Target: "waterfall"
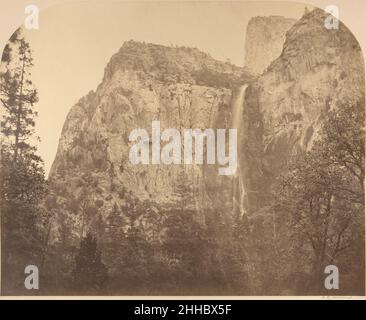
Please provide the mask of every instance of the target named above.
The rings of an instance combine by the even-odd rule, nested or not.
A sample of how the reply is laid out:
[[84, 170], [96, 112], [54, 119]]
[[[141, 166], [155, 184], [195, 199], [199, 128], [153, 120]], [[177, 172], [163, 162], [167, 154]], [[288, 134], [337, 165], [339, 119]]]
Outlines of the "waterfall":
[[243, 178], [241, 171], [239, 157], [240, 159], [240, 139], [241, 131], [240, 133], [241, 126], [241, 122], [243, 115], [244, 101], [245, 93], [247, 88], [247, 84], [243, 84], [240, 88], [233, 102], [232, 107], [232, 128], [237, 129], [238, 139], [238, 161], [237, 170], [233, 179], [233, 195], [232, 199], [233, 205], [233, 211], [238, 210], [241, 216], [245, 213], [245, 208], [244, 204], [245, 198], [245, 188]]
[[249, 85], [245, 84], [240, 87], [238, 94], [234, 100], [232, 107], [232, 116], [233, 114], [232, 121], [232, 128], [234, 129], [238, 129], [240, 125], [242, 117], [243, 106], [246, 88]]

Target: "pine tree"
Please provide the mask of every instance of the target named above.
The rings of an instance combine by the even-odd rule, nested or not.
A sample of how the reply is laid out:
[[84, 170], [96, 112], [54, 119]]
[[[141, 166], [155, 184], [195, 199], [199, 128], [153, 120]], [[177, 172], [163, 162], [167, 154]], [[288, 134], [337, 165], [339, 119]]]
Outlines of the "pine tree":
[[106, 261], [109, 267], [111, 280], [111, 289], [125, 294], [140, 294], [145, 292], [151, 288], [153, 279], [151, 275], [154, 265], [152, 245], [146, 238], [146, 234], [137, 220], [145, 209], [141, 207], [141, 202], [131, 200], [129, 204], [120, 208], [115, 204], [107, 218], [106, 224], [107, 224], [103, 245]]
[[192, 289], [195, 287], [199, 287], [205, 282], [208, 271], [205, 267], [206, 257], [208, 250], [208, 241], [206, 232], [202, 225], [197, 220], [197, 213], [192, 204], [193, 195], [192, 186], [183, 171], [179, 174], [177, 186], [175, 190], [177, 198], [177, 202], [174, 206], [167, 208], [167, 217], [165, 223], [166, 232], [164, 246], [169, 259], [174, 267], [171, 271], [172, 286], [179, 286], [183, 289]]
[[17, 31], [11, 38], [6, 50], [7, 53], [2, 67], [0, 92], [1, 100], [5, 112], [1, 124], [1, 133], [10, 141], [14, 163], [18, 160], [19, 155], [26, 157], [30, 157], [36, 163], [41, 162], [40, 158], [35, 155], [36, 148], [29, 143], [29, 139], [34, 136], [34, 131], [35, 123], [34, 119], [38, 113], [34, 110], [34, 106], [38, 101], [38, 94], [30, 79], [31, 74], [30, 70], [33, 66], [33, 61], [32, 54], [29, 43], [22, 36], [20, 31]]
[[30, 71], [33, 65], [31, 50], [29, 44], [18, 29], [11, 38], [3, 54], [0, 72], [1, 131], [0, 192], [2, 215], [2, 274], [4, 275], [2, 285], [3, 292], [14, 293], [24, 289], [24, 269], [26, 265], [33, 264], [39, 265], [43, 250], [43, 231], [40, 225], [41, 215], [45, 212], [39, 207], [47, 189], [44, 174], [42, 159], [36, 153], [36, 146], [32, 145], [32, 139], [34, 142], [34, 131], [36, 112], [33, 107], [37, 101], [37, 91], [33, 88]]
[[89, 231], [84, 239], [81, 240], [80, 247], [75, 257], [75, 267], [72, 274], [73, 286], [77, 292], [85, 294], [100, 294], [104, 287], [106, 286], [108, 278], [108, 270], [102, 261], [100, 249], [99, 251], [96, 238]]

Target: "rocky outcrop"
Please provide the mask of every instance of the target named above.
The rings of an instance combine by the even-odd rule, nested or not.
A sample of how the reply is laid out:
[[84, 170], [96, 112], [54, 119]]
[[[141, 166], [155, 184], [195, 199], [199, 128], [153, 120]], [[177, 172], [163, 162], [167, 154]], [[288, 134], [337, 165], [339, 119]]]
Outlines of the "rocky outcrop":
[[242, 169], [245, 174], [245, 183], [247, 187], [248, 205], [248, 210], [252, 212], [257, 210], [264, 206], [269, 195], [269, 190], [272, 182], [281, 172], [289, 158], [300, 150], [306, 150], [310, 148], [319, 131], [324, 117], [328, 111], [345, 101], [356, 104], [364, 95], [364, 65], [362, 53], [358, 42], [344, 24], [340, 23], [339, 30], [329, 30], [324, 27], [324, 22], [327, 14], [318, 8], [304, 15], [288, 32], [281, 55], [271, 63], [266, 72], [252, 85], [247, 90], [243, 119], [245, 125], [242, 143], [243, 154]]
[[282, 51], [286, 33], [294, 24], [296, 21], [295, 19], [287, 18], [280, 16], [272, 16], [268, 17], [255, 17], [250, 20], [247, 26], [245, 44], [245, 57], [244, 64], [249, 70], [255, 74], [261, 74], [270, 65], [272, 61], [279, 57]]
[[[250, 280], [247, 285], [258, 294], [259, 274], [269, 270], [261, 268], [261, 261], [268, 267], [266, 252], [262, 244], [266, 241], [267, 227], [272, 228], [272, 221], [263, 218], [271, 217], [267, 205], [271, 199], [271, 188], [275, 179], [285, 169], [288, 162], [297, 152], [311, 148], [328, 111], [344, 102], [357, 103], [364, 95], [364, 67], [361, 49], [350, 31], [342, 23], [337, 31], [324, 28], [326, 14], [321, 9], [306, 13], [298, 22], [280, 17], [254, 18], [248, 27], [247, 48], [248, 67], [261, 75], [254, 79], [246, 69], [218, 61], [197, 49], [182, 47], [171, 47], [127, 41], [111, 59], [106, 68], [103, 80], [95, 92], [90, 92], [71, 108], [64, 125], [57, 152], [50, 174], [50, 194], [45, 204], [52, 211], [50, 241], [53, 257], [51, 264], [66, 274], [71, 271], [73, 253], [88, 229], [93, 231], [104, 254], [103, 258], [113, 278], [122, 262], [114, 263], [120, 256], [119, 246], [128, 230], [136, 229], [154, 248], [163, 242], [162, 221], [166, 212], [184, 208], [193, 213], [200, 226], [199, 230], [207, 229], [216, 243], [229, 243], [219, 254], [207, 256], [213, 264], [225, 262], [227, 249], [233, 246], [231, 234], [237, 236], [240, 247], [249, 244], [244, 250], [246, 256], [244, 265], [240, 259], [240, 271], [248, 271]], [[151, 137], [151, 122], [160, 120], [162, 130], [166, 128], [238, 128], [239, 167], [235, 176], [218, 176], [216, 165], [132, 165], [129, 160], [130, 141], [129, 134], [135, 128], [145, 128]], [[261, 29], [266, 30], [264, 38], [257, 38], [253, 32]], [[164, 264], [174, 262], [159, 255], [158, 260]], [[287, 30], [285, 41], [281, 38]]]
[[105, 70], [104, 79], [95, 92], [91, 92], [71, 108], [64, 125], [57, 153], [50, 175], [52, 189], [57, 199], [59, 214], [63, 216], [62, 221], [68, 223], [76, 237], [80, 237], [80, 232], [85, 232], [83, 216], [79, 214], [83, 193], [87, 193], [88, 201], [98, 208], [99, 218], [88, 217], [89, 225], [105, 219], [115, 206], [121, 209], [131, 197], [160, 206], [176, 201], [176, 189], [182, 169], [193, 189], [194, 196], [190, 201], [197, 211], [198, 219], [205, 220], [200, 214], [201, 209], [216, 202], [218, 206], [229, 205], [230, 194], [219, 191], [223, 183], [229, 183], [229, 178], [217, 176], [217, 168], [214, 174], [215, 178], [203, 179], [202, 165], [132, 165], [129, 160], [129, 151], [132, 144], [129, 140], [129, 134], [133, 129], [144, 128], [151, 134], [151, 121], [160, 120], [161, 130], [168, 128], [225, 128], [230, 126], [231, 112], [230, 106], [232, 94], [241, 83], [246, 82], [252, 77], [243, 69], [227, 63], [223, 63], [196, 49], [179, 47], [167, 47], [128, 41], [122, 47], [118, 53], [113, 56]]

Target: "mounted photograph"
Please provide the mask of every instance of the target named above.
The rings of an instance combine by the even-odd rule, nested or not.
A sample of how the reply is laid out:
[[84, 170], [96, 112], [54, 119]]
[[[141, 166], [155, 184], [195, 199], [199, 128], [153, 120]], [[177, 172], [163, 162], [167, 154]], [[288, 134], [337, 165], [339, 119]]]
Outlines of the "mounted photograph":
[[2, 53], [0, 68], [1, 152], [0, 169], [1, 257], [1, 296], [277, 296], [365, 296], [365, 66], [360, 44], [350, 29], [339, 19], [337, 6], [318, 8], [302, 3], [271, 1], [73, 1], [53, 5], [41, 10], [35, 5], [26, 6], [25, 22], [11, 35]]

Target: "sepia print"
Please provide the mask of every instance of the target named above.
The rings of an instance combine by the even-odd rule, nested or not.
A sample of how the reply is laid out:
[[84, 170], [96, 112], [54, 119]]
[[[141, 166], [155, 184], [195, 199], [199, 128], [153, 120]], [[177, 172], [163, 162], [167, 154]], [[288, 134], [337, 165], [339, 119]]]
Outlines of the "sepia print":
[[2, 54], [0, 71], [1, 145], [0, 183], [1, 235], [1, 294], [7, 296], [252, 296], [365, 295], [365, 200], [364, 196], [365, 154], [365, 80], [363, 55], [359, 43], [347, 26], [338, 20], [336, 7], [320, 8], [294, 2], [182, 2], [85, 2], [54, 5], [40, 12], [36, 6], [27, 7], [25, 23], [13, 33]]

